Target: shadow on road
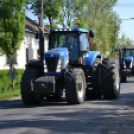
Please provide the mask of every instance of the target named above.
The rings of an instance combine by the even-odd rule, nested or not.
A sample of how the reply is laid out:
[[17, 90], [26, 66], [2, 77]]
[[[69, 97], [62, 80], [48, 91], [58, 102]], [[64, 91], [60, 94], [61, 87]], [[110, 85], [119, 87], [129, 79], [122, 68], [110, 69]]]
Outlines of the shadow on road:
[[[110, 100], [112, 101], [102, 99], [101, 101], [97, 100], [98, 101], [88, 101], [84, 102], [90, 106], [88, 107], [83, 104], [79, 105], [67, 105], [66, 101], [65, 100], [58, 102], [45, 102], [47, 101], [42, 102], [39, 106], [25, 106], [22, 102], [21, 100], [11, 101], [1, 101], [0, 103], [0, 107], [3, 108], [7, 109], [18, 108], [31, 108], [31, 107], [37, 110], [35, 107], [40, 108], [38, 107], [43, 107], [44, 112], [42, 111], [43, 112], [36, 111], [34, 114], [32, 111], [32, 114], [28, 113], [28, 119], [26, 113], [24, 114], [24, 118], [19, 119], [1, 120], [0, 123], [0, 128], [1, 130], [5, 129], [5, 130], [14, 128], [15, 129], [20, 128], [30, 128], [31, 132], [28, 129], [28, 133], [26, 130], [22, 133], [38, 134], [39, 133], [45, 133], [46, 131], [50, 133], [62, 134], [75, 133], [82, 134], [80, 133], [97, 134], [133, 134], [134, 130], [133, 125], [134, 127], [134, 112], [131, 110], [125, 109], [121, 109], [120, 110], [121, 106], [134, 107], [134, 94], [122, 94], [118, 100]], [[55, 107], [48, 111], [48, 107], [44, 107], [46, 106], [47, 106], [50, 105], [52, 106], [57, 104], [58, 108]], [[106, 107], [110, 107], [110, 105], [115, 107], [113, 108], [108, 108]], [[67, 106], [65, 107], [60, 107], [60, 109], [59, 110], [59, 106]], [[3, 104], [1, 103], [5, 103], [5, 107]], [[23, 115], [17, 115], [21, 117]], [[30, 119], [29, 116], [33, 116]], [[58, 109], [58, 113], [56, 110]], [[10, 117], [11, 119], [11, 114]]]
[[[8, 109], [23, 108], [27, 108], [42, 107], [57, 106], [69, 106], [69, 104], [67, 103], [65, 98], [63, 98], [59, 100], [49, 99], [44, 99], [40, 104], [36, 105], [25, 105], [21, 99], [17, 100], [6, 100], [0, 101], [0, 109]], [[104, 104], [118, 106], [126, 106], [130, 107], [128, 106], [134, 107], [134, 93], [129, 93], [127, 94], [120, 94], [120, 97], [118, 99], [108, 100], [107, 100], [103, 98], [99, 100], [85, 100], [85, 102], [83, 103], [96, 104]]]
[[[15, 111], [21, 108], [20, 112], [23, 109], [27, 109], [28, 113], [27, 112], [14, 114], [15, 113], [4, 115], [7, 117], [6, 120], [0, 120], [0, 129], [3, 130], [7, 130], [5, 131], [12, 129], [28, 128], [31, 129], [27, 131], [26, 129], [23, 130], [23, 133], [27, 133], [34, 134], [42, 133], [43, 134], [48, 132], [49, 133], [62, 134], [75, 133], [82, 134], [80, 133], [99, 134], [133, 134], [134, 130], [134, 114], [133, 110], [128, 110], [133, 108], [134, 106], [134, 93], [130, 93], [126, 94], [121, 94], [118, 100], [105, 100], [105, 99], [90, 101], [85, 101], [83, 104], [79, 105], [68, 105], [66, 102], [65, 98], [56, 102], [52, 100], [45, 100], [39, 105], [27, 106], [23, 104], [22, 100], [2, 101], [0, 101], [0, 109], [15, 110]], [[36, 110], [36, 112], [32, 111]], [[15, 115], [15, 120], [14, 118]], [[10, 119], [7, 118], [9, 117]]]
[[59, 100], [48, 99], [50, 100], [44, 99], [40, 104], [36, 105], [25, 105], [21, 99], [17, 100], [4, 100], [0, 101], [0, 109], [8, 109], [23, 108], [30, 108], [39, 107], [48, 106], [46, 107], [50, 106], [54, 106], [59, 105], [57, 106], [65, 105], [63, 106], [67, 105], [66, 99], [64, 98], [63, 98]]

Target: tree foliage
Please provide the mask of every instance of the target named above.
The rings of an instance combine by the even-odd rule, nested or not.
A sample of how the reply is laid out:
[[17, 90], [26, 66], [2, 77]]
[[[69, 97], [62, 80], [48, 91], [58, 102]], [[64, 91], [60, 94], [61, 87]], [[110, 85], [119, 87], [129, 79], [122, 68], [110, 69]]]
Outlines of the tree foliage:
[[[51, 28], [55, 27], [55, 22], [56, 24], [55, 19], [56, 21], [59, 17], [59, 16], [61, 9], [60, 4], [62, 0], [43, 0], [44, 4], [43, 8], [44, 6], [44, 19], [48, 19], [50, 25], [50, 29]], [[28, 2], [27, 5], [30, 4], [30, 8], [29, 9], [33, 11], [34, 15], [38, 16], [39, 12], [39, 2], [38, 4], [37, 0], [32, 0]]]
[[3, 54], [7, 54], [5, 55], [9, 56], [15, 52], [20, 48], [20, 44], [23, 39], [24, 39], [25, 27], [25, 12], [24, 5], [26, 1], [27, 0], [3, 0], [1, 1], [0, 2], [0, 52]]
[[78, 12], [77, 17], [77, 18], [81, 20], [81, 27], [86, 28], [88, 28], [88, 30], [94, 30], [96, 35], [94, 40], [89, 44], [95, 46], [96, 45], [98, 46], [94, 48], [96, 48], [100, 51], [101, 51], [104, 57], [106, 57], [108, 51], [113, 53], [114, 49], [114, 41], [118, 38], [118, 34], [120, 27], [120, 25], [121, 21], [118, 15], [113, 11], [112, 7], [116, 4], [117, 0], [97, 0], [91, 0], [87, 2], [86, 6], [83, 7], [83, 12]]
[[75, 20], [76, 21], [78, 14], [78, 13], [82, 12], [81, 13], [83, 12], [83, 8], [86, 6], [87, 2], [87, 0], [72, 0], [74, 1], [70, 0], [63, 0], [59, 3], [61, 3], [61, 12], [59, 18], [59, 22], [58, 20], [59, 24], [61, 24], [64, 28], [65, 26], [70, 27], [72, 27], [73, 24]]
[[116, 48], [118, 48], [120, 45], [121, 48], [129, 46], [133, 46], [134, 44], [134, 40], [131, 39], [124, 34], [118, 39], [118, 40]]

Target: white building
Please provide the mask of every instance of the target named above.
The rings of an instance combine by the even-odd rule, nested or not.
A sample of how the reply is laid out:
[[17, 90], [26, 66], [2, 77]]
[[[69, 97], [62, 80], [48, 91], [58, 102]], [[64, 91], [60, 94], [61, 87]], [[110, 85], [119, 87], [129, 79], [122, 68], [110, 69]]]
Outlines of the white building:
[[[30, 60], [34, 59], [38, 59], [39, 53], [39, 41], [35, 39], [35, 33], [39, 31], [38, 26], [38, 22], [36, 21], [31, 20], [30, 18], [26, 17], [25, 24], [26, 22], [25, 31], [25, 39], [26, 40], [22, 41], [21, 45], [20, 50], [17, 51], [17, 55], [16, 60], [17, 60], [17, 64], [15, 64], [15, 68], [18, 69], [25, 69], [25, 64]], [[4, 56], [0, 56], [0, 70], [5, 69], [9, 69], [9, 65], [7, 65], [7, 59], [6, 55], [2, 55]], [[49, 50], [48, 49], [48, 38], [49, 34], [45, 28], [44, 29], [44, 33], [45, 37], [44, 41], [45, 51]]]

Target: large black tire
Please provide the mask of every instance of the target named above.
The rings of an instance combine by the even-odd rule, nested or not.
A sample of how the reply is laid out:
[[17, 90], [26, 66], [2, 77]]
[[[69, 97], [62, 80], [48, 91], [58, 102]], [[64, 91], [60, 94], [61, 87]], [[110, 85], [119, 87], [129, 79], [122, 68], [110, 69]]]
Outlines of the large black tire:
[[85, 76], [83, 70], [79, 68], [73, 68], [69, 69], [69, 70], [66, 76], [65, 81], [66, 97], [68, 103], [71, 104], [78, 104], [83, 103], [85, 95], [86, 83]]
[[23, 102], [28, 105], [32, 104], [36, 104], [40, 103], [42, 97], [39, 95], [35, 95], [33, 91], [32, 90], [32, 82], [37, 78], [40, 76], [39, 71], [39, 69], [27, 68], [29, 69], [26, 69], [23, 75], [21, 85], [21, 94]]
[[101, 98], [101, 94], [99, 82], [99, 77], [101, 77], [97, 75], [99, 75], [99, 70], [101, 67], [101, 59], [97, 58], [96, 58], [92, 66], [91, 65], [92, 72], [91, 76], [92, 77], [88, 76], [88, 86], [86, 90], [86, 95], [87, 99], [100, 99]]
[[121, 78], [121, 82], [124, 83], [126, 83], [127, 79], [127, 77], [126, 76], [122, 76]]
[[120, 91], [120, 69], [118, 60], [115, 58], [105, 58], [102, 63], [101, 70], [101, 89], [102, 93], [106, 99], [115, 99], [119, 97]]

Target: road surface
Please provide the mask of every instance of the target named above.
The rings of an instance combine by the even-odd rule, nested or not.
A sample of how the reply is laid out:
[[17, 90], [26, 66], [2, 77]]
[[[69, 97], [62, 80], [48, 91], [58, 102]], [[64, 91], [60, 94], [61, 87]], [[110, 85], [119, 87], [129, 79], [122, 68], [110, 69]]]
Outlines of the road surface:
[[116, 100], [105, 100], [105, 99], [90, 101], [86, 101], [80, 105], [68, 105], [64, 99], [59, 102], [45, 101], [39, 105], [31, 106], [25, 106], [21, 99], [16, 99], [5, 101], [0, 101], [0, 134], [71, 134], [109, 134], [134, 134], [134, 76], [133, 78], [129, 78], [128, 82], [121, 84], [121, 91], [120, 98]]

